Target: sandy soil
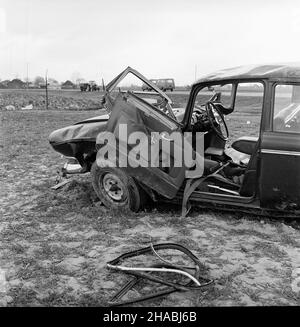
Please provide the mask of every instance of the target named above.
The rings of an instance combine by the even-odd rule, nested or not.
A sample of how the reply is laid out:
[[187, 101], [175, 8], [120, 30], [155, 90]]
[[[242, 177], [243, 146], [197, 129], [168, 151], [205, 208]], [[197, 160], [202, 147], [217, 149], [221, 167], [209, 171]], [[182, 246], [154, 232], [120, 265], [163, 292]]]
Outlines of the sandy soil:
[[[106, 269], [106, 262], [127, 251], [149, 245], [150, 236], [154, 243], [163, 242], [176, 242], [186, 246], [198, 256], [203, 264], [203, 274], [216, 280], [214, 285], [203, 292], [175, 293], [160, 299], [145, 302], [145, 305], [173, 306], [296, 305], [300, 303], [299, 289], [294, 287], [297, 269], [300, 265], [300, 235], [299, 224], [246, 215], [204, 210], [193, 211], [189, 217], [182, 219], [178, 208], [163, 206], [136, 214], [107, 211], [99, 202], [91, 186], [88, 174], [72, 178], [68, 184], [56, 191], [50, 189], [55, 183], [56, 171], [65, 161], [48, 146], [47, 137], [52, 130], [100, 113], [92, 112], [30, 111], [1, 112], [1, 132], [0, 145], [1, 149], [0, 230], [0, 306], [106, 306], [109, 299], [129, 277]], [[174, 262], [179, 263], [181, 258], [175, 257]]]

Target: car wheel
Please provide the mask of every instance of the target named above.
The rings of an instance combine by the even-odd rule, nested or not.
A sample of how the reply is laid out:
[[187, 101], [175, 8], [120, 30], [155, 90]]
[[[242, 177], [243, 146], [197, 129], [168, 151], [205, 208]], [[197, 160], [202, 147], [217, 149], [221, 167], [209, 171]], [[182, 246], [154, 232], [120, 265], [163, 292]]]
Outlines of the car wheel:
[[143, 191], [131, 176], [128, 176], [125, 172], [118, 168], [106, 167], [100, 169], [95, 161], [92, 166], [91, 171], [92, 184], [95, 191], [99, 198], [103, 203], [106, 207], [114, 209], [129, 209], [134, 212], [138, 212], [142, 208]]

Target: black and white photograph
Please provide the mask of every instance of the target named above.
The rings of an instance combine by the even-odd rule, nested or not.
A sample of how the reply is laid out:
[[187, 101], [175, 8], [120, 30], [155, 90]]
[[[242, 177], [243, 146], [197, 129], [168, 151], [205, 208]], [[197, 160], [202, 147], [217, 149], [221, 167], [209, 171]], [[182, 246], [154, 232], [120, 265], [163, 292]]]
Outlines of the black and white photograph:
[[296, 307], [300, 304], [300, 2], [296, 0], [225, 0], [84, 0], [0, 0], [0, 307], [55, 307], [96, 308], [104, 310], [97, 322], [125, 325], [153, 324], [201, 325], [201, 308]]

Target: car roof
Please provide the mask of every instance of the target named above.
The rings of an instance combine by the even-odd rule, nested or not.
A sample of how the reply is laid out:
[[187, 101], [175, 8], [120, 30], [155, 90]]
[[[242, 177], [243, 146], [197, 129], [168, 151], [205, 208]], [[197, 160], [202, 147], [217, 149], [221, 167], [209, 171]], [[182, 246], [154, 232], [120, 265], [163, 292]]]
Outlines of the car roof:
[[242, 66], [220, 70], [202, 77], [192, 84], [194, 85], [205, 82], [212, 82], [224, 80], [237, 79], [243, 80], [263, 78], [266, 79], [289, 79], [294, 80], [298, 79], [300, 82], [300, 62], [295, 63], [279, 64], [252, 65]]

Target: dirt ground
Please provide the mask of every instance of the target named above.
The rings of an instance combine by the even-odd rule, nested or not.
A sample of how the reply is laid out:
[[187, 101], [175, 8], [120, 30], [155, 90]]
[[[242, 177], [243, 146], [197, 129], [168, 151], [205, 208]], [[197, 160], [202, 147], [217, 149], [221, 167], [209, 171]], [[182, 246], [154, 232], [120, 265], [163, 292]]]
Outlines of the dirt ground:
[[[87, 110], [98, 109], [101, 107], [99, 100], [101, 92], [82, 92], [79, 90], [48, 90], [48, 110]], [[33, 105], [33, 109], [40, 110], [46, 109], [46, 94], [45, 89], [14, 90], [6, 89], [0, 89], [0, 110], [18, 110], [31, 104]]]
[[[64, 162], [60, 155], [53, 151], [47, 141], [48, 134], [53, 130], [94, 115], [98, 115], [100, 111], [2, 111], [1, 116], [1, 125], [0, 145], [1, 149], [0, 230], [0, 306], [106, 306], [109, 299], [128, 278], [120, 273], [109, 271], [105, 263], [125, 252], [149, 245], [150, 237], [154, 243], [163, 242], [179, 243], [186, 246], [198, 256], [203, 265], [203, 274], [215, 280], [214, 285], [205, 291], [175, 293], [160, 299], [149, 301], [137, 305], [162, 306], [215, 306], [300, 305], [299, 288], [293, 287], [300, 262], [300, 236], [299, 223], [270, 219], [248, 215], [205, 210], [193, 211], [189, 217], [182, 219], [178, 208], [162, 206], [136, 214], [109, 211], [100, 204], [91, 186], [89, 174], [72, 177], [70, 183], [55, 191], [49, 188], [55, 184], [56, 172]], [[137, 291], [133, 292], [132, 296], [137, 296]]]

